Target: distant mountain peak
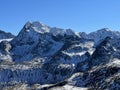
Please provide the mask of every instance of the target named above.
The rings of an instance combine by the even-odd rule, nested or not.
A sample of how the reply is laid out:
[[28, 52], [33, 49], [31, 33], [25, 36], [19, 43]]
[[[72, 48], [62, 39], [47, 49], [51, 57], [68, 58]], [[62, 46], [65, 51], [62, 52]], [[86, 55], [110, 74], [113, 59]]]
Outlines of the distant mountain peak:
[[111, 31], [110, 28], [101, 28], [103, 29], [99, 29], [98, 31]]
[[12, 38], [16, 37], [14, 35], [8, 32], [8, 33], [1, 30], [0, 31], [0, 39], [5, 39]]
[[104, 28], [100, 29], [94, 32], [92, 32], [88, 34], [88, 38], [93, 39], [94, 40], [96, 44], [98, 44], [104, 39], [107, 37], [120, 38], [120, 32], [116, 31], [112, 31], [111, 29], [107, 28]]

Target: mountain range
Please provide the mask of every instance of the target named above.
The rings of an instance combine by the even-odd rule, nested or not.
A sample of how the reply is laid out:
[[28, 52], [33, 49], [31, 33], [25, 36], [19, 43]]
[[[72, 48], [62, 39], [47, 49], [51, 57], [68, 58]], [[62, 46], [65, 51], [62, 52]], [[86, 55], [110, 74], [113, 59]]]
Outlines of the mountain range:
[[17, 36], [10, 34], [12, 33], [7, 33], [3, 31], [0, 31], [0, 86], [0, 90], [119, 90], [120, 88], [120, 32], [116, 31], [113, 31], [107, 28], [104, 28], [88, 34], [84, 32], [75, 32], [71, 29], [64, 29], [53, 27], [48, 26], [42, 23], [35, 21], [37, 22], [27, 22], [23, 27]]

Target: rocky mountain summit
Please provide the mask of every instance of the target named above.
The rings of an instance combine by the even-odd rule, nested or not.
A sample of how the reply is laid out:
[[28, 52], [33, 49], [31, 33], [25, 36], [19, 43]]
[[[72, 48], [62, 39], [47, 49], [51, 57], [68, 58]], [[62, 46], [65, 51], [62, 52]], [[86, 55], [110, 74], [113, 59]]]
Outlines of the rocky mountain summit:
[[75, 32], [71, 29], [64, 29], [53, 27], [51, 27], [39, 22], [27, 22], [17, 36], [12, 35], [7, 33], [7, 35], [0, 34], [1, 39], [0, 37], [1, 42], [0, 43], [0, 70], [1, 68], [0, 77], [0, 90], [34, 90], [38, 89], [43, 90], [95, 90], [119, 90], [120, 88], [120, 75], [119, 71], [120, 65], [120, 32], [116, 31], [112, 31], [108, 28], [104, 28], [95, 32], [90, 32], [92, 33], [87, 34], [83, 32]]

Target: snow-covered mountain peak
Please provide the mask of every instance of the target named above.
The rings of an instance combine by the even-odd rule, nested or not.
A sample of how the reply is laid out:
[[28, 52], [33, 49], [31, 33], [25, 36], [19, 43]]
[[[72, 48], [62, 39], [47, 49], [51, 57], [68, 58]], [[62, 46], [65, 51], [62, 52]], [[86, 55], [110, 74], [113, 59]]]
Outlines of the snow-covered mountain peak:
[[49, 33], [50, 31], [50, 27], [44, 24], [37, 21], [33, 22], [29, 22], [29, 21], [24, 25], [24, 29], [23, 27], [24, 31], [31, 32], [29, 31], [34, 31], [38, 33]]
[[34, 22], [27, 22], [24, 27], [25, 28], [23, 28], [25, 32], [35, 31], [35, 32], [43, 34], [45, 33], [49, 33], [53, 35], [53, 36], [62, 35], [60, 36], [69, 35], [75, 35], [79, 37], [80, 37], [79, 33], [75, 32], [71, 29], [65, 29], [53, 27], [48, 26], [40, 22], [36, 21]]
[[29, 20], [24, 26], [27, 30], [31, 25], [32, 24]]
[[108, 28], [104, 28], [99, 30], [98, 30], [94, 32], [92, 32], [88, 34], [88, 38], [93, 39], [94, 40], [96, 44], [98, 44], [104, 39], [107, 37], [120, 38], [120, 32], [116, 31], [113, 31]]
[[42, 27], [48, 27], [48, 26], [40, 22], [36, 21], [34, 21], [33, 23], [32, 21], [32, 25], [35, 27], [39, 27], [37, 26]]
[[103, 32], [112, 31], [108, 28], [104, 28], [97, 30], [97, 32]]

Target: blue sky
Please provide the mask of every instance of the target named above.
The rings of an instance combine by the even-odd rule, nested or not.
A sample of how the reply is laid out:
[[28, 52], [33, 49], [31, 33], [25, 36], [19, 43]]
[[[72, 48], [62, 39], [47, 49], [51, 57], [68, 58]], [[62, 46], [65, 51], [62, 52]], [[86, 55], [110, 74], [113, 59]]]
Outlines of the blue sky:
[[88, 33], [102, 28], [110, 28], [114, 30], [120, 30], [120, 0], [0, 0], [0, 29], [1, 29], [8, 32], [12, 32], [13, 34], [17, 34], [22, 28], [24, 24], [28, 21], [39, 21], [48, 25], [62, 28], [71, 28], [76, 31], [80, 32], [84, 32], [83, 31]]

